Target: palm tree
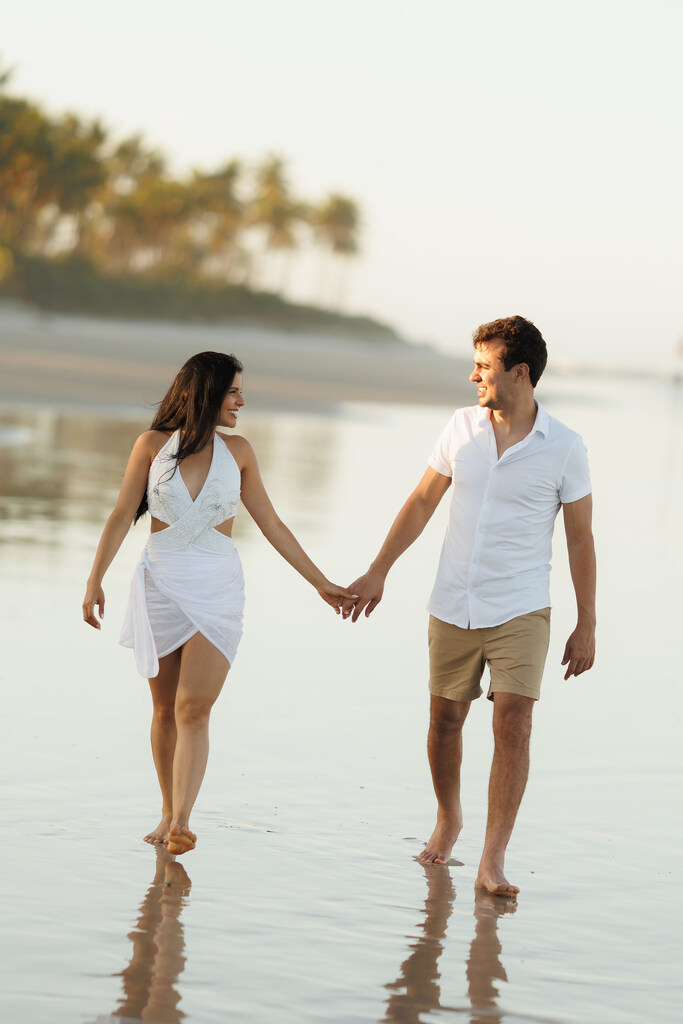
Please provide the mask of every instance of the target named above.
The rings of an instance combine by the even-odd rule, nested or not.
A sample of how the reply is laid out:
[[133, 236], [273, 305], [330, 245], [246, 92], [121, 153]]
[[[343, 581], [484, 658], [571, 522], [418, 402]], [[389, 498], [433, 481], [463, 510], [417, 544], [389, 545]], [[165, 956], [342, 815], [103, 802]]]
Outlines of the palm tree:
[[214, 173], [202, 173], [194, 171], [187, 187], [188, 195], [188, 215], [183, 242], [189, 265], [207, 276], [220, 277], [229, 280], [234, 266], [244, 256], [238, 242], [243, 223], [244, 204], [239, 197], [239, 187], [243, 169], [240, 161], [232, 160]]
[[283, 291], [292, 259], [307, 224], [340, 272], [337, 301], [341, 299], [342, 274], [357, 251], [360, 215], [355, 201], [339, 194], [330, 195], [319, 207], [308, 206], [292, 195], [284, 159], [271, 153], [253, 171], [250, 196], [245, 194], [243, 165], [235, 158], [211, 173], [195, 171], [179, 181], [168, 173], [163, 155], [147, 146], [138, 134], [113, 144], [99, 120], [85, 121], [76, 115], [48, 116], [37, 104], [9, 95], [6, 88], [12, 74], [0, 65], [0, 278], [9, 275], [19, 253], [50, 257], [70, 249], [105, 271], [180, 270], [198, 276], [248, 283], [250, 252], [247, 243], [257, 237], [262, 285], [268, 268], [268, 282]]
[[[349, 260], [359, 252], [360, 210], [356, 202], [350, 198], [339, 194], [330, 194], [312, 213], [310, 220], [316, 240], [337, 264], [339, 269], [336, 293], [336, 308], [341, 308], [343, 295], [348, 283]], [[326, 264], [322, 263], [323, 272]]]
[[106, 171], [102, 159], [102, 151], [106, 141], [106, 132], [100, 121], [84, 122], [75, 115], [68, 115], [53, 123], [51, 133], [52, 153], [49, 173], [53, 186], [53, 198], [49, 210], [43, 210], [50, 215], [42, 218], [33, 243], [45, 254], [57, 238], [60, 228], [72, 226], [77, 231], [81, 216], [88, 208], [106, 179]]
[[133, 191], [112, 201], [108, 209], [114, 223], [112, 238], [112, 254], [129, 270], [142, 269], [173, 264], [177, 246], [181, 239], [189, 205], [187, 187], [182, 183], [161, 175], [147, 174], [137, 182]]
[[[0, 95], [0, 237], [11, 247], [28, 251], [44, 252], [48, 249], [57, 229], [66, 217], [72, 217], [87, 206], [105, 179], [101, 158], [101, 150], [107, 136], [99, 121], [85, 123], [73, 114], [51, 120], [36, 105], [4, 94]], [[0, 86], [7, 82], [7, 74], [0, 75]]]
[[[303, 204], [292, 198], [287, 180], [284, 161], [278, 155], [270, 155], [256, 170], [256, 183], [255, 192], [247, 206], [246, 219], [248, 226], [260, 229], [264, 237], [264, 254], [277, 252], [290, 255], [297, 245], [297, 227], [306, 221], [307, 211]], [[280, 279], [281, 291], [285, 284], [290, 261], [282, 258]], [[260, 273], [263, 277], [263, 266]]]
[[147, 149], [139, 135], [134, 135], [120, 142], [103, 157], [104, 180], [91, 203], [79, 216], [76, 250], [93, 259], [102, 266], [111, 269], [128, 269], [135, 258], [135, 251], [140, 245], [140, 225], [135, 226], [138, 219], [135, 210], [143, 200], [139, 192], [135, 200], [125, 200], [139, 190], [141, 181], [160, 180], [165, 174], [165, 161], [158, 151]]

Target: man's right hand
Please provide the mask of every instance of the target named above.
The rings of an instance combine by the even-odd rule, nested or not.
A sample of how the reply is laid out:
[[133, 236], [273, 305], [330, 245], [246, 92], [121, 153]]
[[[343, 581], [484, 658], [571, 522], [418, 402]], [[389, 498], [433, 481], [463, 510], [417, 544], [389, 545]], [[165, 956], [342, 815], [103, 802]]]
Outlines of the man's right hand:
[[369, 570], [366, 574], [357, 579], [348, 589], [356, 596], [354, 600], [345, 600], [342, 605], [342, 614], [344, 618], [352, 617], [352, 622], [356, 622], [364, 609], [366, 619], [382, 599], [385, 580], [385, 575], [376, 570]]

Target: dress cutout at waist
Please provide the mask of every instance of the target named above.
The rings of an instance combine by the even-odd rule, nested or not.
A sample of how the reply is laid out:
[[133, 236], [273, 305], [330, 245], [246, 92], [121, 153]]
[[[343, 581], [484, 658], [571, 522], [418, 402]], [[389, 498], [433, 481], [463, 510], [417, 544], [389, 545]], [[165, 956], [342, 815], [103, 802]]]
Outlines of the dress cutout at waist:
[[153, 535], [156, 550], [176, 550], [194, 542], [206, 550], [225, 550], [223, 535], [213, 528], [235, 516], [239, 503], [241, 478], [239, 468], [224, 442], [218, 435], [214, 435], [212, 459], [204, 485], [193, 502], [174, 458], [179, 446], [180, 431], [176, 431], [152, 461], [148, 478], [147, 499], [150, 514], [168, 526]]

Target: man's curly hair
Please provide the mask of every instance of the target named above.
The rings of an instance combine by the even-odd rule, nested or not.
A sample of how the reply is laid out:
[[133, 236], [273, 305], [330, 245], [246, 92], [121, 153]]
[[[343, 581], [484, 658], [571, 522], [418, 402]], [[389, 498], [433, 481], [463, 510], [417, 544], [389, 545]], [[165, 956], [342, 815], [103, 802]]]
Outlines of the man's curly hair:
[[505, 350], [502, 357], [504, 367], [507, 372], [517, 364], [524, 363], [529, 367], [529, 375], [532, 386], [536, 386], [547, 364], [547, 351], [546, 344], [540, 332], [531, 321], [519, 315], [500, 319], [481, 325], [473, 334], [473, 346], [496, 339], [505, 341]]

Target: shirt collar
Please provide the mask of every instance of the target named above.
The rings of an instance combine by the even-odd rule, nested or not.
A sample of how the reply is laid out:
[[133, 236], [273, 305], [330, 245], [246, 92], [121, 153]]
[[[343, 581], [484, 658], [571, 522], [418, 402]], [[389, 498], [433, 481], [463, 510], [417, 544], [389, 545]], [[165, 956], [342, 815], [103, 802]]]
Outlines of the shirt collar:
[[[535, 399], [537, 413], [534, 425], [528, 436], [532, 435], [536, 432], [543, 434], [544, 438], [548, 436], [550, 424], [550, 419], [549, 415], [540, 405]], [[479, 407], [479, 421], [483, 429], [491, 419], [491, 410]]]
[[536, 400], [537, 413], [535, 422], [533, 427], [531, 433], [538, 432], [542, 433], [544, 437], [548, 436], [550, 421], [550, 417]]

